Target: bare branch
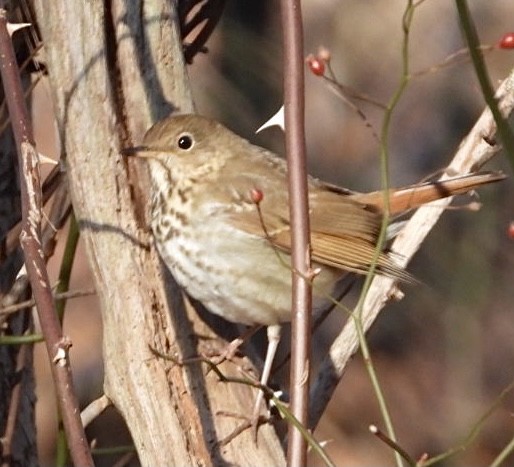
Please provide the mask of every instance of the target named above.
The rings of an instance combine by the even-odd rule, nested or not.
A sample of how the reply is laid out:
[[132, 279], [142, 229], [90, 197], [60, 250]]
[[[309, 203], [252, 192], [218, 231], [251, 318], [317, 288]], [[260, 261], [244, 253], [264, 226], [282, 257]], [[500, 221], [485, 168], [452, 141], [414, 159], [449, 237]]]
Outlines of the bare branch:
[[86, 427], [96, 418], [108, 407], [112, 405], [112, 403], [106, 395], [103, 395], [97, 399], [96, 399], [89, 404], [81, 413], [81, 419], [84, 427]]

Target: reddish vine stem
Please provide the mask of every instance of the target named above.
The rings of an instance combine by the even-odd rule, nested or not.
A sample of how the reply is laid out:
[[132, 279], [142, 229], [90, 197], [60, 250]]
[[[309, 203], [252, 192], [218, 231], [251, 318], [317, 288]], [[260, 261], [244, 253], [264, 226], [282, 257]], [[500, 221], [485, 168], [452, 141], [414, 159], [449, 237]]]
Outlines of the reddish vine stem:
[[[288, 169], [290, 215], [292, 236], [292, 267], [293, 273], [291, 369], [290, 373], [291, 411], [293, 415], [303, 426], [307, 426], [308, 415], [310, 368], [310, 349], [312, 298], [311, 284], [307, 278], [312, 275], [310, 264], [310, 231], [308, 209], [308, 192], [305, 149], [304, 112], [304, 79], [303, 32], [300, 0], [281, 0], [284, 58], [284, 100], [286, 139], [286, 149]], [[291, 424], [289, 430], [287, 458], [288, 465], [301, 466], [306, 465], [307, 455], [307, 440], [297, 428]]]
[[41, 239], [42, 198], [38, 156], [35, 149], [32, 129], [19, 76], [19, 72], [8, 27], [6, 12], [3, 8], [0, 12], [0, 71], [16, 143], [19, 164], [22, 207], [22, 228], [20, 240], [25, 257], [25, 262], [51, 363], [52, 372], [56, 387], [58, 401], [61, 411], [71, 456], [75, 465], [88, 466], [94, 465], [81, 422], [77, 398], [75, 393], [68, 356], [68, 352], [71, 342], [63, 336], [60, 324], [58, 320], [43, 254]]

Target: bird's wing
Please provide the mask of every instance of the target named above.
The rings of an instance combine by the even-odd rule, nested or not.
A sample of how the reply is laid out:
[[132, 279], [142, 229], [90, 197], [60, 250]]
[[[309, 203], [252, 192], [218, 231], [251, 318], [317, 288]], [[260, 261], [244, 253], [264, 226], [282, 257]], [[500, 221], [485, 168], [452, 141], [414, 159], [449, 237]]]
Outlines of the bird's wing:
[[[350, 200], [343, 196], [321, 191], [313, 190], [310, 196], [311, 251], [313, 261], [330, 267], [362, 274], [367, 273], [376, 256], [376, 243], [381, 221], [379, 215], [368, 210], [364, 205]], [[286, 196], [269, 193], [268, 197], [265, 192], [262, 201], [237, 212], [226, 213], [227, 219], [235, 228], [268, 240], [273, 246], [289, 253], [291, 249], [291, 230]], [[388, 253], [381, 252], [376, 260], [377, 271], [382, 274], [412, 282], [411, 276], [395, 263]]]

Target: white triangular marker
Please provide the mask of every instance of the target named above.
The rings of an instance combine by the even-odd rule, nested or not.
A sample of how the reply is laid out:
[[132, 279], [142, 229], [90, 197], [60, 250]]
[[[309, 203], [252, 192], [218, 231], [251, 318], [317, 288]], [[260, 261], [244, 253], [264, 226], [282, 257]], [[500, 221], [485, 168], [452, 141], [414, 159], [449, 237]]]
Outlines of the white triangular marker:
[[7, 23], [7, 30], [10, 37], [12, 37], [15, 32], [23, 28], [30, 27], [31, 25], [31, 23]]
[[263, 130], [267, 128], [275, 126], [279, 126], [284, 132], [285, 130], [284, 109], [284, 105], [278, 110], [279, 111], [275, 114], [256, 131], [256, 133], [258, 133]]
[[53, 165], [57, 165], [58, 163], [58, 161], [52, 159], [38, 152], [38, 157], [40, 165], [41, 164], [45, 164], [45, 163]]

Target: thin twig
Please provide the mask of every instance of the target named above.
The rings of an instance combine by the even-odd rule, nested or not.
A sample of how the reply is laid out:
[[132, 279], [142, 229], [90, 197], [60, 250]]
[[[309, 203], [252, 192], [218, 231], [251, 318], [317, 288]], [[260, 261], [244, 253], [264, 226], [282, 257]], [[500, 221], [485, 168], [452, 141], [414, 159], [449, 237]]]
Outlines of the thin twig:
[[[466, 63], [470, 61], [469, 48], [462, 48], [444, 58], [445, 59], [441, 62], [424, 69], [411, 73], [411, 78], [417, 77], [421, 77], [429, 74], [438, 72], [447, 67], [456, 65]], [[489, 52], [495, 50], [496, 46], [492, 45], [479, 45], [478, 48], [481, 52]]]
[[75, 465], [94, 466], [79, 415], [78, 400], [76, 396], [68, 358], [68, 350], [71, 343], [63, 335], [56, 314], [41, 244], [41, 217], [42, 201], [38, 157], [34, 144], [34, 140], [21, 85], [13, 47], [7, 28], [6, 10], [0, 10], [0, 55], [2, 59], [1, 74], [16, 142], [20, 171], [23, 228], [21, 234], [21, 243], [25, 256], [25, 263], [38, 310], [41, 325], [45, 338], [61, 411], [68, 438], [71, 455]]
[[[378, 260], [385, 246], [387, 238], [387, 229], [390, 222], [390, 207], [389, 196], [390, 192], [389, 161], [389, 145], [390, 127], [393, 114], [409, 82], [409, 59], [410, 33], [415, 7], [412, 0], [408, 0], [403, 14], [402, 21], [403, 38], [401, 51], [402, 59], [401, 75], [397, 86], [387, 105], [383, 119], [380, 137], [380, 160], [381, 186], [383, 193], [382, 223], [377, 242], [374, 258], [364, 282], [363, 288], [353, 314], [353, 322], [368, 374], [373, 387], [388, 434], [393, 443], [397, 441], [393, 423], [375, 370], [365, 336], [367, 330], [363, 320], [364, 306], [372, 283], [376, 276]], [[403, 465], [402, 459], [399, 453], [395, 451], [395, 460], [398, 467]]]
[[127, 465], [136, 457], [137, 453], [135, 452], [135, 448], [132, 447], [133, 451], [131, 452], [126, 452], [117, 462], [113, 464], [113, 467], [124, 467]]
[[[304, 278], [310, 276], [310, 233], [308, 209], [308, 192], [305, 147], [304, 114], [304, 79], [303, 34], [301, 4], [300, 0], [281, 0], [281, 6], [284, 52], [284, 96], [286, 153], [287, 157], [291, 231], [292, 281], [292, 343], [290, 380], [291, 408], [292, 414], [303, 426], [307, 426], [310, 365], [310, 336], [312, 305], [312, 285]], [[307, 441], [298, 428], [290, 424], [289, 429], [287, 460], [289, 465], [301, 466], [306, 465], [307, 451]]]
[[505, 150], [505, 154], [511, 165], [511, 167], [514, 171], [514, 135], [507, 121], [503, 118], [494, 95], [494, 91], [483, 59], [482, 52], [479, 47], [479, 38], [466, 0], [455, 0], [459, 16], [460, 23], [466, 39], [471, 59], [485, 100], [492, 113], [495, 122], [497, 126], [497, 131], [504, 146]]
[[102, 396], [96, 399], [89, 404], [81, 413], [81, 418], [83, 426], [86, 427], [95, 419], [107, 408], [113, 404], [108, 397], [104, 393]]
[[202, 27], [194, 39], [189, 43], [184, 43], [184, 56], [186, 63], [191, 64], [195, 56], [200, 52], [206, 51], [205, 45], [208, 39], [211, 35], [221, 17], [225, 4], [225, 0], [207, 0], [195, 14], [188, 21], [187, 16], [198, 2], [191, 2], [181, 14], [180, 17], [181, 35], [184, 40], [189, 34], [203, 23]]
[[[70, 299], [93, 295], [97, 292], [94, 289], [90, 288], [89, 289], [79, 290], [74, 290], [63, 292], [58, 292], [54, 294], [54, 298], [58, 300], [66, 299]], [[11, 314], [19, 311], [24, 308], [31, 307], [35, 305], [35, 299], [31, 299], [11, 305], [0, 308], [0, 315], [7, 314]]]
[[415, 467], [416, 465], [416, 461], [395, 441], [390, 438], [384, 433], [375, 425], [371, 425], [369, 428], [370, 432], [400, 455], [404, 459], [405, 459], [410, 466]]
[[42, 334], [24, 334], [22, 335], [0, 335], [0, 345], [8, 345], [17, 346], [29, 344], [39, 343], [44, 341]]
[[428, 467], [432, 465], [436, 465], [446, 460], [460, 452], [462, 452], [469, 448], [472, 442], [477, 438], [485, 423], [499, 406], [504, 402], [506, 397], [514, 390], [514, 382], [509, 383], [495, 399], [491, 405], [481, 414], [464, 438], [462, 442], [444, 452], [429, 459], [424, 459], [423, 467]]
[[507, 458], [507, 457], [511, 455], [514, 450], [514, 437], [512, 437], [510, 441], [505, 447], [498, 455], [490, 465], [490, 467], [500, 467], [504, 462]]

